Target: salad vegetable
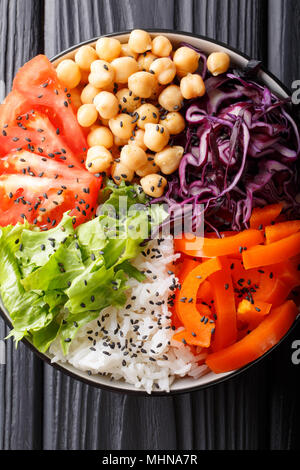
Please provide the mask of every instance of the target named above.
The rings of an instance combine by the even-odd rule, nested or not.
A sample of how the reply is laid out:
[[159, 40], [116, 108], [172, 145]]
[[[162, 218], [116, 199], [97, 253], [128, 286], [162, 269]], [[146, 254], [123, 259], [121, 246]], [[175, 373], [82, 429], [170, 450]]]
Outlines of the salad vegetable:
[[[214, 372], [224, 372], [243, 366], [261, 355], [275, 344], [286, 333], [297, 313], [297, 308], [293, 300], [293, 288], [300, 286], [299, 255], [300, 251], [299, 226], [298, 221], [277, 222], [275, 217], [274, 225], [266, 226], [264, 230], [248, 229], [236, 234], [223, 232], [221, 239], [207, 237], [203, 239], [188, 237], [175, 241], [176, 250], [182, 253], [183, 258], [178, 266], [178, 270], [181, 287], [177, 292], [173, 304], [173, 316], [177, 327], [183, 327], [173, 335], [173, 339], [191, 346], [200, 346], [208, 351], [207, 364]], [[270, 229], [277, 226], [285, 228], [293, 227], [282, 231], [286, 236], [274, 242], [269, 242], [264, 236]], [[249, 235], [259, 234], [254, 244], [244, 243]], [[193, 249], [195, 243], [202, 243], [203, 248]], [[274, 213], [274, 207], [265, 210], [266, 214]], [[233, 243], [234, 239], [239, 239], [241, 244]], [[208, 250], [215, 241], [214, 249]]]
[[291, 300], [287, 300], [284, 304], [279, 307], [273, 309], [269, 315], [260, 323], [261, 324], [241, 340], [226, 348], [208, 355], [206, 362], [210, 369], [217, 373], [226, 372], [230, 370], [234, 370], [242, 367], [256, 359], [274, 346], [286, 333], [294, 321], [298, 313], [297, 305]]
[[[224, 226], [237, 230], [248, 227], [253, 207], [275, 203], [284, 198], [286, 202], [285, 210], [290, 218], [299, 216], [300, 207], [295, 198], [299, 180], [297, 160], [300, 148], [300, 139], [297, 125], [287, 110], [287, 100], [279, 99], [264, 85], [253, 79], [253, 70], [249, 67], [244, 71], [235, 71], [205, 79], [206, 95], [186, 105], [186, 119], [188, 126], [184, 135], [174, 136], [173, 143], [184, 145], [185, 153], [180, 163], [178, 171], [169, 177], [168, 188], [164, 195], [156, 200], [167, 202], [170, 207], [170, 214], [179, 205], [189, 203], [194, 205], [194, 223], [195, 227], [202, 223], [204, 216], [207, 228], [218, 230]], [[199, 204], [203, 204], [203, 209], [198, 208]]]
[[168, 389], [176, 376], [199, 377], [208, 371], [225, 372], [238, 368], [259, 357], [283, 337], [298, 314], [295, 291], [300, 285], [300, 228], [299, 169], [300, 135], [289, 101], [276, 96], [260, 80], [260, 62], [250, 61], [244, 69], [233, 69], [228, 54], [215, 50], [208, 56], [185, 42], [175, 49], [167, 36], [152, 37], [147, 31], [133, 30], [126, 45], [115, 38], [100, 38], [95, 46], [85, 45], [55, 66], [43, 55], [36, 56], [18, 71], [11, 91], [0, 108], [0, 296], [13, 324], [12, 335], [17, 343], [26, 336], [40, 352], [49, 351], [54, 360], [65, 360], [80, 369], [129, 381], [139, 387]]

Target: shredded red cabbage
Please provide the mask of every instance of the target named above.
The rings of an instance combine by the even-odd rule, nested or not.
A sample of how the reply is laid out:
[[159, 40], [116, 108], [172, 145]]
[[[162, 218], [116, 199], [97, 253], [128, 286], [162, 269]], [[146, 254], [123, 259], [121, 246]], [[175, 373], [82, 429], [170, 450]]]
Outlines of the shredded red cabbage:
[[[296, 198], [300, 181], [299, 163], [300, 139], [297, 124], [291, 116], [287, 100], [279, 99], [263, 84], [252, 78], [254, 72], [256, 73], [259, 63], [251, 60], [244, 71], [235, 70], [217, 77], [210, 77], [205, 80], [207, 92], [203, 98], [187, 101], [185, 107], [185, 115], [187, 126], [183, 134], [174, 137], [172, 144], [184, 145], [185, 153], [180, 164], [179, 170], [168, 178], [168, 188], [163, 197], [152, 201], [167, 202], [171, 213], [179, 205], [192, 203], [194, 208], [194, 227], [200, 226], [204, 214], [207, 228], [217, 231], [223, 227], [229, 227], [236, 231], [247, 227], [252, 208], [284, 200], [286, 213], [291, 217], [300, 217], [300, 205]], [[206, 77], [206, 58], [201, 54], [203, 65], [202, 75]], [[204, 204], [204, 213], [199, 210], [200, 204]]]

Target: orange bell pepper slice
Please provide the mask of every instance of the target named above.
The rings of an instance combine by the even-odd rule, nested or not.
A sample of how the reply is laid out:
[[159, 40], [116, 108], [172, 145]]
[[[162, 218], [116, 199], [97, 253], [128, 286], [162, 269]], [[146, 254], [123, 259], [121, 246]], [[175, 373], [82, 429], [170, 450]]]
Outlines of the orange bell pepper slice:
[[255, 229], [261, 229], [267, 225], [269, 225], [277, 219], [281, 212], [283, 207], [282, 203], [268, 205], [262, 208], [254, 208], [251, 215], [250, 220], [250, 228]]
[[265, 226], [266, 243], [269, 244], [277, 241], [287, 237], [299, 231], [300, 231], [300, 220], [291, 220], [293, 221], [289, 221], [273, 224], [275, 225]]
[[204, 347], [209, 347], [211, 342], [211, 336], [215, 325], [213, 320], [211, 320], [206, 316], [199, 313], [196, 303], [199, 286], [213, 273], [222, 269], [222, 264], [218, 258], [213, 258], [200, 264], [187, 275], [181, 287], [179, 297], [176, 303], [176, 307], [179, 317], [187, 331], [191, 333], [197, 342], [197, 345]]
[[262, 275], [259, 287], [253, 295], [253, 299], [255, 303], [259, 301], [263, 301], [272, 304], [273, 307], [276, 307], [282, 304], [286, 299], [290, 291], [290, 290], [287, 286], [279, 277], [275, 276], [272, 278], [270, 278], [271, 270], [269, 270]]
[[[179, 342], [182, 342], [191, 346], [201, 346], [199, 339], [190, 332], [188, 330], [184, 329], [174, 334], [172, 339]], [[211, 323], [210, 326], [211, 328]]]
[[240, 289], [244, 287], [249, 287], [257, 284], [258, 286], [260, 279], [260, 274], [257, 269], [245, 270], [243, 266], [242, 261], [234, 258], [228, 258], [228, 262], [230, 267], [232, 279], [233, 279], [234, 287]]
[[273, 243], [266, 245], [261, 245], [255, 246], [246, 251], [243, 252], [242, 256], [245, 269], [256, 268], [274, 264], [274, 262], [282, 262], [289, 258], [297, 255], [300, 251], [300, 231]]
[[206, 280], [200, 285], [200, 286], [198, 290], [197, 299], [198, 302], [204, 302], [209, 305], [210, 305], [212, 300], [213, 300], [213, 291], [212, 286], [210, 281]]
[[300, 273], [299, 266], [296, 267], [294, 263], [290, 260], [289, 259], [285, 261], [286, 262], [275, 264], [274, 266], [270, 266], [269, 269], [273, 272], [291, 289], [300, 285]]
[[244, 250], [264, 242], [264, 237], [262, 231], [249, 229], [250, 230], [245, 230], [234, 235], [222, 238], [207, 238], [203, 237], [185, 238], [183, 235], [183, 238], [174, 240], [175, 250], [197, 258], [201, 257], [210, 258], [229, 255], [240, 252]]
[[191, 271], [199, 265], [199, 260], [195, 260], [192, 258], [185, 258], [178, 270], [177, 276], [181, 284], [183, 282], [185, 278], [189, 273]]
[[243, 299], [239, 304], [237, 310], [237, 320], [243, 324], [247, 324], [249, 330], [251, 330], [257, 327], [259, 323], [263, 320], [265, 316], [269, 314], [272, 307], [272, 304], [262, 301], [257, 301], [252, 304], [249, 300]]
[[280, 306], [271, 310], [271, 313], [259, 324], [260, 325], [238, 342], [224, 349], [208, 355], [206, 363], [211, 370], [216, 373], [222, 373], [241, 368], [242, 367], [258, 358], [280, 341], [280, 340], [288, 331], [298, 315], [298, 309], [293, 301], [289, 300]]
[[227, 260], [222, 260], [222, 270], [216, 272], [210, 276], [210, 280], [214, 295], [214, 305], [217, 316], [216, 323], [216, 328], [212, 344], [213, 351], [217, 351], [231, 344], [236, 341], [237, 337], [236, 310], [234, 293], [231, 275]]

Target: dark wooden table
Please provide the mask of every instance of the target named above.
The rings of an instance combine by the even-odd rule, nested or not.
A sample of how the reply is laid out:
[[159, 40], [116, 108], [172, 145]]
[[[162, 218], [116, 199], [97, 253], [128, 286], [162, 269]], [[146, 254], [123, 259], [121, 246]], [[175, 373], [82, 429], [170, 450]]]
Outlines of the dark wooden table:
[[[280, 348], [266, 360], [233, 380], [200, 392], [164, 398], [144, 398], [101, 391], [72, 379], [46, 365], [21, 343], [16, 352], [11, 340], [6, 342], [6, 365], [0, 365], [0, 449], [245, 449], [300, 449], [299, 419], [300, 415], [300, 367], [291, 363], [292, 341], [300, 338], [300, 328], [296, 328]], [[194, 32], [224, 41], [253, 57], [258, 58], [291, 89], [292, 81], [300, 78], [300, 0], [43, 0], [0, 0], [0, 92], [4, 95], [9, 91], [14, 74], [23, 63], [38, 53], [44, 52], [50, 57], [75, 43], [110, 32], [138, 28], [163, 28]], [[0, 319], [0, 339], [6, 336], [8, 329]]]

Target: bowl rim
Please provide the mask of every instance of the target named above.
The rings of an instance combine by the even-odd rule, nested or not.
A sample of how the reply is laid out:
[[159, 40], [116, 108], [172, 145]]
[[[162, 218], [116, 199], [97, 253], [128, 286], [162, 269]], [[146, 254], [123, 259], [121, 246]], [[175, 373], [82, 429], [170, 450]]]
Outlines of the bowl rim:
[[[207, 389], [214, 386], [235, 378], [250, 368], [258, 364], [268, 356], [282, 343], [283, 343], [300, 322], [300, 314], [296, 319], [284, 336], [270, 349], [261, 356], [255, 360], [241, 368], [228, 373], [224, 376], [220, 377], [216, 374], [216, 378], [205, 384], [200, 384], [182, 389], [172, 389], [168, 392], [164, 391], [157, 391], [153, 390], [150, 395], [146, 390], [120, 388], [116, 386], [117, 382], [112, 382], [112, 385], [96, 382], [85, 377], [80, 376], [67, 368], [61, 363], [51, 362], [51, 358], [37, 350], [27, 338], [23, 338], [21, 341], [42, 360], [57, 370], [76, 380], [101, 390], [117, 393], [148, 398], [155, 397], [165, 397], [184, 394]], [[169, 29], [147, 28], [146, 30], [151, 34], [174, 34], [202, 40], [225, 48], [243, 58], [249, 61], [251, 57], [234, 47], [230, 46], [225, 43], [209, 37], [185, 31], [176, 31]], [[115, 37], [130, 34], [131, 30], [125, 30], [101, 35], [81, 42], [70, 47], [62, 51], [49, 59], [52, 63], [82, 46], [87, 45], [96, 41], [101, 37]], [[261, 71], [268, 75], [289, 97], [291, 94], [290, 90], [274, 75], [262, 64]], [[14, 328], [5, 309], [0, 307], [0, 315], [9, 328]]]

